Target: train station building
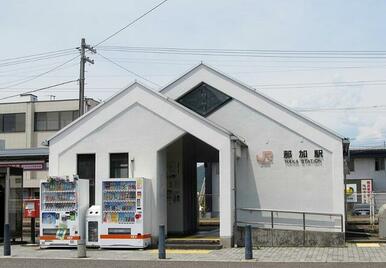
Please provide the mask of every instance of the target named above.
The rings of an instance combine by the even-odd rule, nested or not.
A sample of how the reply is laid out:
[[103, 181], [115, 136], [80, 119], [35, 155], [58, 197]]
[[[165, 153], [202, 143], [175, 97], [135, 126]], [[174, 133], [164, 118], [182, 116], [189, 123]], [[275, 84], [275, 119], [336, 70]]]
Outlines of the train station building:
[[332, 237], [344, 233], [344, 155], [348, 148], [348, 141], [341, 136], [298, 114], [282, 104], [206, 65], [200, 64], [158, 92], [136, 82], [124, 89], [65, 127], [47, 141], [49, 146], [49, 175], [54, 176], [77, 174], [82, 178], [90, 179], [90, 204], [101, 204], [101, 179], [118, 177], [144, 177], [152, 180], [152, 235], [155, 242], [158, 236], [158, 225], [165, 224], [168, 235], [184, 235], [193, 234], [198, 231], [200, 209], [198, 200], [197, 171], [198, 163], [203, 163], [205, 170], [206, 212], [219, 219], [218, 235], [224, 247], [233, 246], [240, 234], [238, 227], [250, 223], [255, 228], [292, 230], [305, 224], [308, 232], [323, 232]]

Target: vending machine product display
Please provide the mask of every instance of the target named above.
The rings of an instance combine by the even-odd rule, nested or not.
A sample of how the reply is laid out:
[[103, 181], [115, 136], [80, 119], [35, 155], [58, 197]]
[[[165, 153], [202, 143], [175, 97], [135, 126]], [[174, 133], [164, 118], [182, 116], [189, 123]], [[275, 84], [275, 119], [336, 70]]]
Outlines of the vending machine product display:
[[150, 180], [142, 178], [130, 178], [126, 179], [110, 179], [102, 180], [102, 222], [100, 238], [100, 248], [109, 248], [113, 247], [120, 248], [145, 248], [151, 244], [151, 221], [149, 207], [149, 203], [150, 193], [149, 193]]
[[81, 239], [85, 239], [85, 215], [89, 205], [89, 181], [70, 176], [66, 177], [49, 177], [47, 180], [41, 181], [40, 190], [41, 195], [40, 208], [40, 247], [75, 247]]

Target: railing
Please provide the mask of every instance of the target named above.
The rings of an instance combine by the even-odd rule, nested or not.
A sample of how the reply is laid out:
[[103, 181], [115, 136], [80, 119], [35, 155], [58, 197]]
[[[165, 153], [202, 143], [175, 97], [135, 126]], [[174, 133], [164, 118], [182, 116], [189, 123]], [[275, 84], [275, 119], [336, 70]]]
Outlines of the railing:
[[244, 225], [249, 224], [254, 227], [290, 230], [301, 230], [305, 232], [306, 230], [321, 231], [337, 231], [344, 232], [344, 218], [343, 214], [331, 213], [308, 212], [304, 211], [279, 210], [252, 208], [239, 208], [237, 215], [237, 225]]

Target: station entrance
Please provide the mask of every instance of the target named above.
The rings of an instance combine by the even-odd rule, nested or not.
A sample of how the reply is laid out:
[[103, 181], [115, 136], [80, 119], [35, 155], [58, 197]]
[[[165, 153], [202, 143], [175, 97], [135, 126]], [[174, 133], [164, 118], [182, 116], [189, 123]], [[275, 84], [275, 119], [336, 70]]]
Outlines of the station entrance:
[[186, 237], [215, 238], [219, 238], [219, 151], [207, 144], [189, 134], [185, 135], [177, 139], [166, 148], [167, 154], [167, 227], [168, 237]]

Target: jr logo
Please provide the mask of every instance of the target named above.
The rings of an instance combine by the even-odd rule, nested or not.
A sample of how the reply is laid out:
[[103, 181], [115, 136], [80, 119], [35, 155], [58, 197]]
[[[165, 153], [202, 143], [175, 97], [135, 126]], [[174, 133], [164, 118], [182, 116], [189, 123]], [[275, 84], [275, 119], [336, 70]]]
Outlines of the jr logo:
[[257, 162], [262, 165], [270, 165], [273, 161], [273, 152], [271, 151], [264, 151], [262, 152], [257, 154], [256, 157]]

